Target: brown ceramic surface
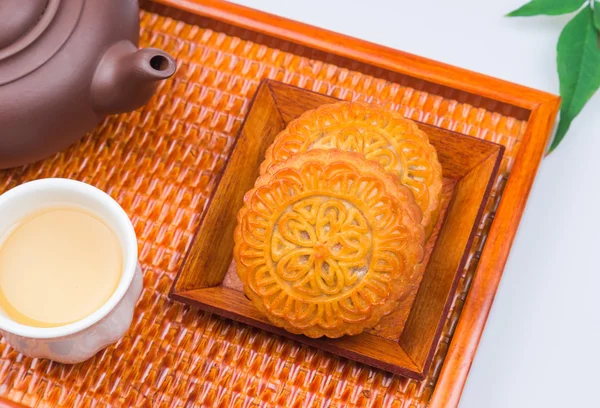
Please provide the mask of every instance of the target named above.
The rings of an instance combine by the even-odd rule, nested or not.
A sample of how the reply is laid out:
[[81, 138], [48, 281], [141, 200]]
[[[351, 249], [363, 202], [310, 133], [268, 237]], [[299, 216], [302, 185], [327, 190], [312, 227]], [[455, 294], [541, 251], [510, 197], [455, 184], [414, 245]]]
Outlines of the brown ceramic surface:
[[[248, 25], [272, 32], [280, 26], [283, 37], [294, 36], [300, 41], [323, 43], [323, 38], [336, 38], [317, 29], [301, 27], [287, 21], [211, 0], [198, 3], [188, 0], [180, 5], [240, 22], [235, 26], [172, 11], [171, 18], [143, 11], [141, 44], [166, 49], [182, 63], [174, 79], [164, 82], [151, 104], [133, 113], [109, 118], [94, 132], [64, 152], [30, 166], [0, 172], [0, 191], [39, 177], [61, 176], [82, 180], [109, 192], [131, 216], [139, 238], [140, 258], [144, 273], [144, 290], [130, 331], [121, 341], [85, 363], [73, 367], [25, 358], [0, 344], [0, 395], [30, 406], [134, 406], [138, 407], [229, 406], [300, 406], [304, 400], [313, 405], [391, 407], [454, 407], [475, 349], [558, 106], [557, 97], [353, 40], [323, 44], [331, 49], [352, 46], [343, 53], [358, 60], [357, 53], [399, 72], [413, 73], [414, 77], [398, 74], [342, 59], [241, 28]], [[167, 294], [204, 209], [255, 90], [264, 76], [345, 99], [373, 100], [405, 113], [410, 117], [507, 146], [501, 168], [440, 339], [432, 369], [424, 381], [416, 381], [379, 371], [258, 330], [169, 301]], [[419, 78], [443, 84], [432, 87]]]
[[106, 114], [127, 112], [145, 104], [155, 91], [158, 81], [171, 76], [175, 70], [175, 62], [167, 53], [156, 49], [137, 50], [139, 28], [138, 5], [136, 0], [31, 0], [25, 1], [3, 0], [0, 4], [0, 72], [0, 168], [7, 168], [38, 160], [69, 146], [94, 127]]

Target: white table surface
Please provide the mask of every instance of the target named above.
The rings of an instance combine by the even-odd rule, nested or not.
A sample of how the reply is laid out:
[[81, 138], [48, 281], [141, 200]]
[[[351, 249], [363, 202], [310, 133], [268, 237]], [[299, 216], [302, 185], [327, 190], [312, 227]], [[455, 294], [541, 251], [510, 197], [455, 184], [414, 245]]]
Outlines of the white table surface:
[[[571, 407], [600, 406], [595, 396], [600, 378], [600, 265], [600, 165], [600, 92], [585, 108], [558, 149], [543, 161], [532, 191], [519, 229], [460, 404], [460, 408]], [[569, 16], [508, 19], [502, 16], [527, 1], [525, 0], [232, 0], [237, 3], [395, 48], [550, 92], [558, 93], [555, 54], [556, 41]]]

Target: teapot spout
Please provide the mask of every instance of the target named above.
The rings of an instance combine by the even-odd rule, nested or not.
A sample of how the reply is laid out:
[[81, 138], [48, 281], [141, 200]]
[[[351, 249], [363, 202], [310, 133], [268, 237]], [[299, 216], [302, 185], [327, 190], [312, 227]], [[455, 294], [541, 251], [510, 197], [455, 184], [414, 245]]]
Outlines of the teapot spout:
[[122, 113], [135, 110], [146, 104], [154, 94], [159, 82], [172, 76], [176, 70], [176, 61], [164, 51], [152, 48], [138, 49], [130, 42], [124, 41], [115, 44], [105, 52], [96, 70], [92, 83], [91, 93], [93, 106], [96, 113], [103, 115]]

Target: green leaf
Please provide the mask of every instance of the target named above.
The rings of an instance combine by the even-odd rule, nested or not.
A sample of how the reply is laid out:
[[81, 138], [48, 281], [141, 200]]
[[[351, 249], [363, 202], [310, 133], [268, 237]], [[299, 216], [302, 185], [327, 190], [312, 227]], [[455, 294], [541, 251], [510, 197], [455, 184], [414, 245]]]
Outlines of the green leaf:
[[533, 0], [518, 9], [506, 15], [509, 17], [524, 16], [547, 15], [559, 15], [573, 12], [579, 9], [588, 0]]
[[596, 29], [600, 31], [600, 2], [596, 1], [594, 3], [594, 21], [596, 28]]
[[581, 111], [587, 102], [600, 86], [600, 53], [598, 33], [594, 25], [594, 10], [586, 6], [565, 27], [560, 35], [557, 47], [557, 61], [561, 95], [563, 99], [560, 118], [557, 132], [549, 151], [554, 150], [563, 139], [572, 121]]

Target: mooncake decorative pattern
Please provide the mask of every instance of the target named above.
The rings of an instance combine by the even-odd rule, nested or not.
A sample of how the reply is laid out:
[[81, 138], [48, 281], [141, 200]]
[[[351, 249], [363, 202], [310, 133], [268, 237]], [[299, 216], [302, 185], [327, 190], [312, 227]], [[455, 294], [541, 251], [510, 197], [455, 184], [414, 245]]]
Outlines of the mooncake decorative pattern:
[[381, 317], [391, 311], [415, 286], [423, 254], [424, 232], [421, 223], [421, 213], [412, 193], [378, 165], [359, 154], [334, 150], [314, 150], [294, 157], [283, 164], [273, 166], [257, 180], [255, 187], [246, 194], [243, 207], [238, 214], [234, 253], [239, 277], [244, 284], [246, 294], [271, 322], [293, 333], [301, 333], [311, 337], [337, 337], [347, 334], [356, 334], [376, 324]]
[[423, 213], [422, 222], [429, 236], [438, 218], [442, 185], [442, 171], [435, 148], [429, 144], [428, 137], [414, 122], [380, 106], [357, 102], [340, 102], [334, 104], [324, 105], [314, 110], [308, 111], [292, 122], [278, 135], [266, 154], [266, 158], [261, 167], [261, 174], [266, 173], [272, 166], [282, 162], [296, 154], [314, 149], [325, 149], [336, 148], [341, 150], [361, 153], [368, 159], [380, 163], [386, 171], [398, 175], [401, 182], [411, 189]]

